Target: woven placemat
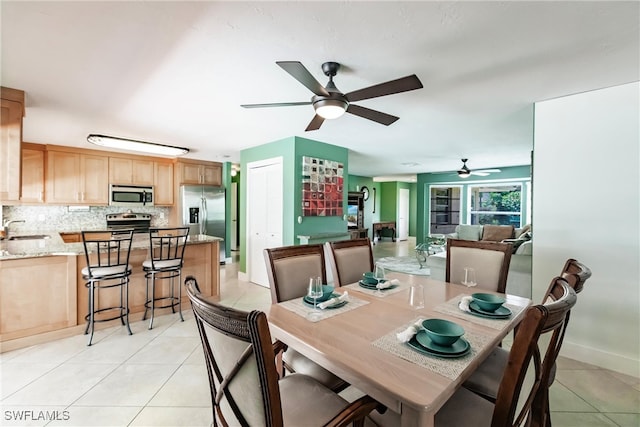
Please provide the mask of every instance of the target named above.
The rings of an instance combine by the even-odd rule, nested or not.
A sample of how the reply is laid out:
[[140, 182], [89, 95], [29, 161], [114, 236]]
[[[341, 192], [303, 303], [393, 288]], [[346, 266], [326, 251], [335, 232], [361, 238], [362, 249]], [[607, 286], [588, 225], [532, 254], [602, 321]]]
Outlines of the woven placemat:
[[[369, 302], [355, 297], [354, 298], [350, 293], [348, 301], [344, 306], [337, 308], [328, 308], [319, 310], [323, 316], [317, 320], [308, 320], [314, 322], [320, 321], [349, 311], [370, 303]], [[306, 319], [307, 315], [314, 310], [313, 308], [308, 306], [304, 303], [302, 298], [297, 298], [279, 303], [279, 305], [297, 314]]]
[[[458, 295], [458, 296], [434, 307], [434, 311], [449, 315], [498, 330], [501, 330], [508, 326], [510, 322], [510, 317], [506, 319], [494, 319], [485, 317], [481, 317], [461, 310], [458, 305], [460, 301], [465, 295]], [[525, 307], [508, 304], [503, 304], [513, 312], [512, 317], [521, 312]]]
[[472, 332], [465, 331], [464, 338], [470, 343], [471, 349], [466, 355], [458, 358], [440, 358], [433, 356], [423, 354], [411, 348], [408, 344], [397, 341], [396, 334], [405, 330], [409, 326], [417, 322], [420, 318], [416, 318], [410, 323], [389, 333], [379, 338], [372, 343], [374, 346], [393, 354], [403, 359], [430, 370], [449, 379], [454, 380], [462, 373], [474, 358], [478, 352], [486, 346], [490, 341], [488, 337]]
[[362, 287], [358, 283], [354, 283], [343, 287], [347, 289], [353, 290], [381, 298], [383, 298], [386, 296], [391, 295], [404, 290], [410, 286], [406, 284], [400, 283], [395, 288], [383, 290], [381, 295], [376, 292], [376, 290], [373, 290]]

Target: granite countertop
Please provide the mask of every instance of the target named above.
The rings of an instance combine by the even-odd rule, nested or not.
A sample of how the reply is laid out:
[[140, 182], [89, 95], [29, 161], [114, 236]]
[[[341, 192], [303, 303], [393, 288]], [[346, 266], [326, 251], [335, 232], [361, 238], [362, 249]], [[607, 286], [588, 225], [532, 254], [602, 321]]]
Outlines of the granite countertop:
[[[66, 256], [70, 255], [75, 256], [84, 254], [84, 247], [82, 243], [65, 243], [60, 235], [61, 232], [67, 233], [70, 231], [40, 231], [32, 233], [21, 233], [11, 234], [11, 236], [30, 235], [34, 234], [43, 235], [47, 235], [50, 237], [45, 239], [25, 240], [4, 240], [0, 241], [0, 260], [6, 260], [35, 257], [52, 256]], [[149, 244], [148, 234], [144, 233], [134, 234], [131, 250], [148, 248]], [[223, 240], [222, 238], [205, 235], [195, 235], [188, 238], [188, 245], [195, 244], [204, 244]]]

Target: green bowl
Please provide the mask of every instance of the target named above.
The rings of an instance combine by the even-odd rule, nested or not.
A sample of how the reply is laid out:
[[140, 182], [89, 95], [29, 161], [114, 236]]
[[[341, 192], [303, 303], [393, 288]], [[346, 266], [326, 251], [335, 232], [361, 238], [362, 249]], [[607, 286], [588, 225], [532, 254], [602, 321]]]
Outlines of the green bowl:
[[378, 284], [378, 279], [372, 277], [368, 277], [367, 276], [363, 277], [362, 281], [365, 285], [369, 285], [373, 286]]
[[322, 285], [323, 293], [322, 297], [317, 300], [319, 301], [325, 301], [329, 299], [333, 293], [335, 289], [333, 285]]
[[363, 277], [366, 278], [374, 278], [374, 272], [365, 272], [364, 274], [363, 272]]
[[485, 293], [475, 293], [471, 295], [474, 301], [478, 306], [481, 309], [488, 312], [493, 312], [503, 305], [506, 300], [502, 297], [497, 295]]
[[450, 346], [458, 340], [465, 332], [461, 326], [453, 322], [446, 320], [433, 318], [435, 319], [428, 319], [423, 321], [422, 324], [429, 338], [436, 344], [443, 346]]

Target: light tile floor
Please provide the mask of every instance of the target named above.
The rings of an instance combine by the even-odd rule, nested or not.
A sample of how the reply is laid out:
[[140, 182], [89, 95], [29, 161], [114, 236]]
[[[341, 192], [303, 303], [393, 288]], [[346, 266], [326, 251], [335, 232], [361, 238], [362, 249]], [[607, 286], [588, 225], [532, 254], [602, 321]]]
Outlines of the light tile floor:
[[[192, 314], [185, 310], [185, 322], [180, 322], [177, 315], [157, 316], [153, 330], [149, 331], [146, 322], [132, 322], [133, 335], [129, 337], [121, 326], [97, 331], [92, 347], [86, 347], [86, 336], [80, 335], [6, 353], [0, 355], [0, 426], [209, 426], [211, 422], [210, 398], [204, 361]], [[640, 379], [627, 376], [561, 357], [556, 381], [551, 389], [552, 422], [555, 427], [624, 426], [640, 427]], [[221, 273], [222, 288], [220, 302], [244, 310], [265, 308], [271, 303], [268, 289], [237, 279], [237, 263], [223, 266]], [[410, 255], [415, 242], [380, 242], [374, 246], [375, 257]]]

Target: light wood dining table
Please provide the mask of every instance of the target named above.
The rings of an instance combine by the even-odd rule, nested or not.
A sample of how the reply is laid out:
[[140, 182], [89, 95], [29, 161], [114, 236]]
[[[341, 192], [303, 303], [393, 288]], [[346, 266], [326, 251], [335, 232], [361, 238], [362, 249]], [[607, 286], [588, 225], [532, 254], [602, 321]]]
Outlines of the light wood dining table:
[[[376, 399], [390, 410], [400, 414], [401, 426], [433, 426], [436, 413], [488, 355], [522, 319], [527, 307], [532, 304], [530, 299], [506, 294], [507, 304], [514, 313], [497, 328], [490, 324], [494, 319], [480, 318], [464, 312], [456, 313], [450, 309], [462, 296], [486, 291], [431, 279], [426, 276], [418, 276], [389, 272], [386, 277], [399, 280], [400, 288], [382, 298], [359, 290], [357, 284], [335, 289], [338, 294], [348, 290], [350, 300], [355, 299], [364, 304], [313, 323], [281, 303], [271, 305], [268, 315], [272, 336], [339, 376], [361, 391]], [[456, 322], [465, 329], [465, 336], [481, 337], [482, 345], [472, 345], [472, 354], [466, 357], [465, 367], [451, 378], [419, 364], [401, 357], [374, 344], [412, 324], [418, 318], [442, 318]], [[410, 285], [423, 285], [426, 307], [416, 310], [412, 309], [408, 303]], [[420, 355], [426, 362], [455, 363], [455, 359], [426, 360], [433, 357]]]

